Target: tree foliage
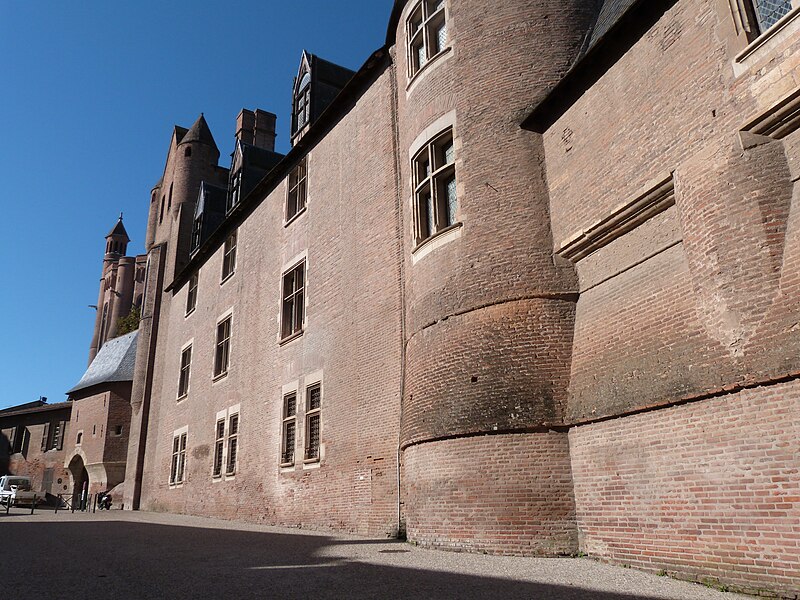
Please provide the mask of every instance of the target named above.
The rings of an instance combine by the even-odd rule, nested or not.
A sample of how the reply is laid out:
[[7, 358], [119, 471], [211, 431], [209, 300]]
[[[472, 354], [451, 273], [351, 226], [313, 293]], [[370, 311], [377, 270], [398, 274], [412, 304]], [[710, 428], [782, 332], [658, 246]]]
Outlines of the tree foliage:
[[117, 324], [117, 336], [121, 336], [137, 330], [139, 326], [141, 316], [139, 307], [133, 306], [127, 316], [119, 318]]

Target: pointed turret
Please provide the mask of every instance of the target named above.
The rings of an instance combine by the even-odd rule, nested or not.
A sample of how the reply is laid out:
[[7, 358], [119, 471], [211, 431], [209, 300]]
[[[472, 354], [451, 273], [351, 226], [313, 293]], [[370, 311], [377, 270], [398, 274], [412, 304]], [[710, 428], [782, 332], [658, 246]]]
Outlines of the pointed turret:
[[122, 222], [123, 216], [121, 212], [118, 221], [105, 238], [107, 242], [106, 249], [106, 254], [114, 254], [124, 256], [127, 249], [127, 244], [131, 241]]
[[198, 142], [207, 144], [219, 152], [212, 134], [202, 112], [199, 117], [180, 141], [180, 145], [191, 142]]

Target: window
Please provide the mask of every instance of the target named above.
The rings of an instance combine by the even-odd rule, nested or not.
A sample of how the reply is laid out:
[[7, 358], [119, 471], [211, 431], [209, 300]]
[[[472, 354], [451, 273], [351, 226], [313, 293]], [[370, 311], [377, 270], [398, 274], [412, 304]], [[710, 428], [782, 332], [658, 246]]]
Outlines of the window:
[[192, 252], [196, 251], [200, 247], [202, 235], [203, 215], [201, 214], [194, 219], [192, 228], [191, 247]]
[[196, 271], [190, 278], [188, 286], [186, 306], [186, 310], [185, 314], [187, 315], [194, 311], [196, 307], [199, 278], [199, 275]]
[[82, 441], [83, 432], [78, 432], [76, 439], [76, 445], [80, 445]]
[[236, 470], [238, 445], [239, 414], [233, 414], [229, 416], [228, 423], [228, 437], [227, 450], [226, 475], [230, 476], [235, 474]]
[[123, 426], [121, 425], [115, 425], [113, 435], [117, 437], [121, 436], [123, 432]]
[[302, 76], [298, 85], [295, 96], [293, 116], [295, 125], [294, 132], [301, 130], [309, 121], [310, 117], [310, 87], [311, 75], [307, 70]]
[[55, 421], [50, 423], [44, 424], [43, 433], [41, 444], [41, 450], [45, 452], [51, 450], [61, 450], [63, 447], [63, 439], [66, 423], [62, 421]]
[[307, 192], [307, 157], [304, 157], [292, 170], [289, 176], [286, 215], [286, 221], [288, 222], [303, 210], [306, 206]]
[[321, 397], [321, 384], [317, 383], [308, 387], [306, 392], [305, 453], [305, 459], [308, 461], [320, 460], [320, 419]]
[[236, 473], [238, 453], [239, 413], [239, 405], [228, 409], [218, 413], [215, 429], [215, 438], [214, 455], [212, 476], [217, 479], [223, 475], [223, 464], [225, 468], [224, 474], [231, 477]]
[[283, 275], [282, 288], [281, 335], [283, 339], [302, 332], [304, 316], [304, 292], [305, 260]]
[[447, 27], [444, 0], [422, 0], [415, 7], [407, 21], [406, 27], [408, 46], [409, 77], [412, 77], [432, 59], [446, 48], [447, 36]]
[[212, 475], [214, 477], [220, 477], [222, 470], [223, 456], [225, 444], [224, 437], [225, 439], [225, 418], [221, 419], [218, 419], [216, 425], [215, 446], [213, 470]]
[[23, 425], [19, 425], [14, 428], [12, 439], [11, 441], [12, 453], [20, 453], [27, 454], [27, 449], [30, 436], [29, 430]]
[[230, 338], [231, 336], [231, 325], [232, 317], [229, 316], [217, 324], [216, 343], [214, 366], [214, 377], [221, 377], [227, 373], [229, 364]]
[[227, 199], [226, 212], [228, 212], [239, 203], [240, 199], [241, 185], [242, 178], [241, 169], [232, 175], [230, 181], [230, 192]]
[[178, 398], [179, 400], [183, 398], [188, 394], [192, 352], [192, 346], [190, 345], [182, 350], [178, 389]]
[[288, 466], [294, 464], [295, 445], [296, 435], [296, 392], [292, 392], [283, 396], [282, 446], [281, 444], [281, 465]]
[[453, 136], [452, 129], [448, 128], [425, 145], [412, 159], [416, 236], [416, 244], [420, 243], [456, 223], [457, 199]]
[[180, 433], [176, 433], [173, 438], [171, 468], [169, 481], [170, 485], [176, 485], [184, 482], [186, 459], [187, 437], [187, 431]]
[[755, 25], [756, 31], [751, 31], [751, 37], [756, 37], [770, 28], [792, 9], [792, 0], [751, 0], [746, 7], [748, 20]]
[[237, 232], [235, 229], [228, 237], [225, 242], [224, 247], [223, 262], [221, 280], [224, 281], [234, 273], [236, 262]]

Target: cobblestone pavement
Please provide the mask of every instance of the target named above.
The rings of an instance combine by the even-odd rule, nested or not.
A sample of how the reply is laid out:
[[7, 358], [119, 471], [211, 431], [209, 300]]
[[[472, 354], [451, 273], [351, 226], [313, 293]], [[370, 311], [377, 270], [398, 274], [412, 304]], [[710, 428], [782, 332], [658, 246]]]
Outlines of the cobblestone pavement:
[[397, 541], [302, 531], [177, 515], [121, 511], [92, 514], [39, 511], [32, 517], [15, 508], [10, 515], [0, 514], [0, 537], [4, 551], [0, 564], [0, 583], [8, 600], [95, 598], [123, 599], [270, 598], [358, 599], [375, 598], [496, 598], [630, 600], [644, 598], [677, 599], [735, 599], [748, 597], [720, 592], [695, 584], [603, 564], [585, 558], [545, 559], [501, 557], [427, 550]]

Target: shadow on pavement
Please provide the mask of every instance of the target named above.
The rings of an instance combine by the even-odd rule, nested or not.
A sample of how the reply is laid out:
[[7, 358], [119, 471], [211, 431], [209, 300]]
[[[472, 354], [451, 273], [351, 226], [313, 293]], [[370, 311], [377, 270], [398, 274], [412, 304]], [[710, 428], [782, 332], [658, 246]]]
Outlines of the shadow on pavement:
[[362, 542], [317, 535], [298, 535], [175, 526], [117, 521], [66, 523], [5, 522], [0, 529], [5, 550], [0, 565], [0, 580], [6, 590], [25, 591], [21, 598], [111, 597], [116, 599], [207, 598], [382, 598], [504, 598], [634, 600], [643, 596], [600, 592], [593, 590], [397, 566], [379, 565], [332, 556], [335, 550], [320, 555], [321, 550]]

